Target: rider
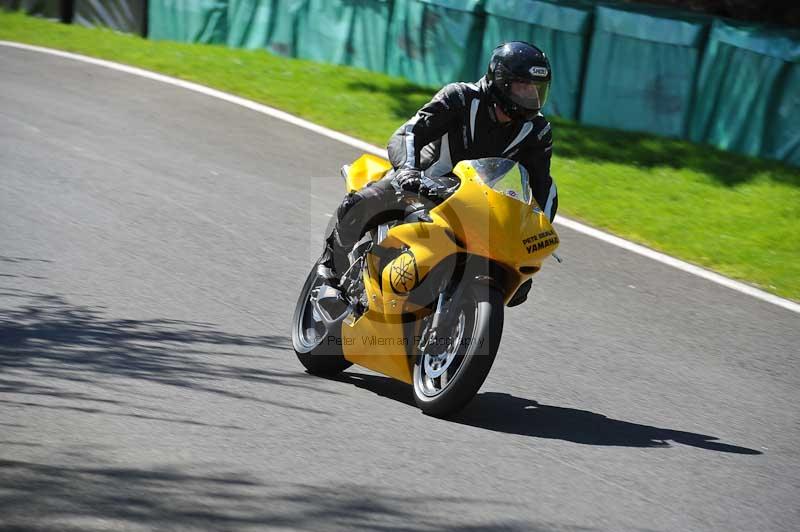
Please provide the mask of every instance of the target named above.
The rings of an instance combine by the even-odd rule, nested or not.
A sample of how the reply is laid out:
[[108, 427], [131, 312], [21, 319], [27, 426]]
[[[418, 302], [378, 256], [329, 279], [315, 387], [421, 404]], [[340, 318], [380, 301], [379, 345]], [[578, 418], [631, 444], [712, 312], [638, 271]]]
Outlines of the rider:
[[476, 83], [451, 83], [443, 88], [407, 122], [396, 131], [388, 142], [388, 154], [394, 170], [382, 179], [346, 196], [338, 209], [334, 229], [327, 235], [326, 249], [317, 272], [332, 285], [337, 285], [339, 275], [348, 264], [346, 255], [365, 232], [387, 221], [400, 218], [406, 205], [397, 191], [401, 190], [415, 193], [426, 192], [426, 177], [435, 179], [449, 174], [457, 161], [490, 157], [503, 157], [517, 161], [526, 168], [530, 176], [533, 196], [551, 221], [557, 210], [556, 187], [550, 175], [552, 143], [551, 125], [540, 112], [547, 99], [551, 78], [550, 64], [543, 51], [527, 42], [513, 41], [498, 46], [492, 53], [486, 75]]

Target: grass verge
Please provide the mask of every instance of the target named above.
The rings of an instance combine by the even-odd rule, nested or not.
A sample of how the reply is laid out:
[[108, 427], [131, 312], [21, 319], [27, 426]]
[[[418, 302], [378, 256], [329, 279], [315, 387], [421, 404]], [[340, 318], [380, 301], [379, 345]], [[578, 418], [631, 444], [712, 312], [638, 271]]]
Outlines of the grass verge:
[[[591, 225], [758, 286], [773, 293], [800, 301], [800, 170], [772, 162], [745, 157], [682, 141], [582, 126], [570, 121], [554, 119], [554, 156], [552, 172], [559, 185], [560, 212]], [[222, 47], [148, 40], [107, 30], [65, 25], [12, 13], [0, 13], [0, 39], [45, 46], [129, 64], [210, 86], [264, 103], [378, 145], [384, 145], [391, 133], [429, 99], [434, 90], [416, 86], [404, 80], [363, 70], [275, 56], [263, 51], [248, 51]]]

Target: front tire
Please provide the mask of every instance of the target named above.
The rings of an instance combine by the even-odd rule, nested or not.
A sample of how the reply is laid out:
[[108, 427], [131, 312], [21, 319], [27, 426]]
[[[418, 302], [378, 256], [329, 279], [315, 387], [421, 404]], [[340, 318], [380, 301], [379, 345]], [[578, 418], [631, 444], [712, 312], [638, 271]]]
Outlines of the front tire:
[[449, 310], [454, 316], [453, 334], [445, 339], [453, 344], [454, 351], [440, 355], [418, 354], [413, 373], [413, 384], [415, 403], [426, 414], [437, 417], [443, 417], [453, 414], [465, 406], [475, 395], [485, 380], [493, 364], [501, 339], [504, 315], [504, 298], [496, 288], [484, 285], [476, 285], [466, 290], [458, 307]]
[[315, 319], [314, 315], [313, 306], [310, 300], [311, 292], [321, 284], [320, 278], [317, 274], [317, 265], [315, 264], [308, 276], [301, 290], [292, 320], [292, 341], [294, 350], [299, 360], [309, 373], [322, 376], [334, 376], [353, 364], [344, 359], [341, 344], [341, 324], [338, 324], [329, 331], [320, 320]]

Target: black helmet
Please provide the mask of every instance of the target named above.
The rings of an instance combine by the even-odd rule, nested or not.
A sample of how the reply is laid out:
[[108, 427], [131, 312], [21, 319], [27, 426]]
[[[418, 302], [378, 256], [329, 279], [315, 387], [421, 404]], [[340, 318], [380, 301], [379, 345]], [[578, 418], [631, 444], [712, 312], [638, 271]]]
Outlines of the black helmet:
[[542, 50], [526, 42], [514, 41], [502, 44], [495, 48], [490, 59], [486, 76], [490, 93], [505, 114], [516, 120], [531, 120], [546, 103], [551, 80], [551, 71], [549, 61]]

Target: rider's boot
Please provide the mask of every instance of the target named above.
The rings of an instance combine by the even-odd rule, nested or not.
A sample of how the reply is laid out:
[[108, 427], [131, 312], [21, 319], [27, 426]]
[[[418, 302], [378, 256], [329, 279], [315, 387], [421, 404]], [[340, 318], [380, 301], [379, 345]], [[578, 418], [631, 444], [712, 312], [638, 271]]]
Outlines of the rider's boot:
[[346, 297], [341, 294], [341, 275], [350, 268], [350, 260], [348, 255], [355, 245], [368, 229], [364, 221], [375, 217], [386, 210], [386, 200], [389, 185], [389, 181], [379, 184], [371, 183], [359, 191], [345, 196], [329, 226], [325, 241], [325, 248], [317, 267], [317, 273], [324, 283], [340, 292], [341, 304], [348, 305]]
[[338, 289], [339, 283], [339, 278], [336, 272], [334, 261], [334, 251], [330, 242], [326, 240], [326, 245], [317, 267], [317, 275], [322, 279], [324, 283]]
[[317, 269], [317, 274], [326, 281], [326, 283], [335, 288], [339, 288], [341, 274], [347, 271], [350, 265], [348, 254], [348, 250], [352, 248], [355, 242], [350, 242], [346, 235], [342, 235], [340, 228], [335, 227], [325, 241], [325, 248], [319, 262]]
[[320, 307], [330, 318], [335, 320], [338, 316], [342, 316], [347, 310], [350, 305], [341, 290], [339, 283], [339, 279], [334, 262], [334, 252], [333, 247], [327, 239], [325, 242], [325, 251], [323, 251], [317, 266], [317, 274], [322, 281], [322, 287], [319, 292], [319, 299], [317, 300]]

